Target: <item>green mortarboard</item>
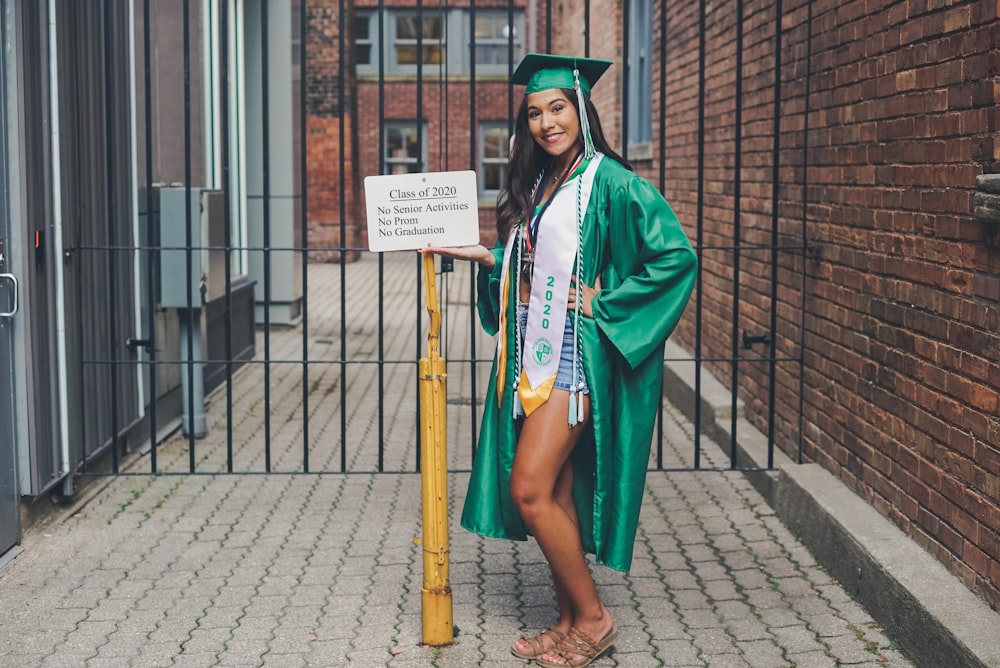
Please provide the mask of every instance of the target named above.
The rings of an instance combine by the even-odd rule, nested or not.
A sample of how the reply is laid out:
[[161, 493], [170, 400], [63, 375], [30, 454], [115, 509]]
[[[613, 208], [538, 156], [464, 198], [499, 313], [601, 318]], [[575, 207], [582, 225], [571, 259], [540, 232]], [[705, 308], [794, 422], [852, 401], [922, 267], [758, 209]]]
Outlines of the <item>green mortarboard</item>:
[[556, 88], [574, 89], [574, 69], [578, 70], [580, 77], [580, 89], [589, 97], [590, 89], [603, 74], [614, 63], [610, 61], [589, 58], [532, 53], [525, 55], [512, 75], [511, 82], [514, 84], [527, 86], [525, 94]]

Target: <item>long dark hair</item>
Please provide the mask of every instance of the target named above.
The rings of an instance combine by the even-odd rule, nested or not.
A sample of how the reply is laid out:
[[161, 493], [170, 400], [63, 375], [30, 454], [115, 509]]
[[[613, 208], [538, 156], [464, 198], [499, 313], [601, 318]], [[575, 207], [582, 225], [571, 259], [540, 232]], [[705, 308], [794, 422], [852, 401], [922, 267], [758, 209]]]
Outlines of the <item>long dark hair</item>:
[[[497, 228], [499, 241], [505, 242], [513, 228], [524, 220], [532, 206], [532, 191], [538, 175], [553, 159], [533, 138], [529, 129], [527, 97], [525, 96], [519, 108], [515, 123], [513, 149], [506, 174], [505, 182], [497, 201]], [[592, 138], [596, 149], [631, 170], [631, 166], [608, 145], [596, 109], [589, 98], [585, 98], [585, 106]], [[571, 89], [560, 89], [573, 106], [578, 114], [579, 108], [575, 91]]]

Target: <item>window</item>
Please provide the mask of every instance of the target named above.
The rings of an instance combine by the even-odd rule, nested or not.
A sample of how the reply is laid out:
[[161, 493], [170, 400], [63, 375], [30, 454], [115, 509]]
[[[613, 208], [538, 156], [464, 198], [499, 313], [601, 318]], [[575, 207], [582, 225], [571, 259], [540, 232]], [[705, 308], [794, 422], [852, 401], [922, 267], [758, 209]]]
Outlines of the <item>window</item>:
[[[506, 10], [476, 10], [473, 26], [469, 9], [423, 10], [419, 20], [414, 9], [386, 8], [382, 10], [381, 21], [378, 10], [357, 9], [353, 26], [357, 74], [370, 76], [379, 74], [379, 59], [384, 58], [384, 72], [388, 74], [415, 74], [420, 64], [423, 76], [434, 76], [439, 72], [451, 74], [467, 74], [472, 70], [470, 46], [474, 37], [477, 74], [507, 75], [509, 63], [509, 44], [512, 39], [514, 63], [523, 56], [524, 11], [514, 11], [513, 30]], [[418, 35], [422, 46], [418, 54]]]
[[385, 148], [386, 154], [383, 161], [383, 174], [400, 174], [420, 172], [426, 163], [426, 130], [422, 128], [420, 138], [418, 134], [416, 122], [396, 121], [388, 121], [385, 125]]
[[300, 0], [292, 1], [290, 8], [291, 14], [290, 26], [291, 32], [290, 40], [292, 73], [294, 77], [298, 77], [300, 73], [301, 51], [301, 9]]
[[652, 7], [651, 0], [633, 0], [630, 4], [629, 28], [630, 36], [627, 53], [629, 70], [628, 75], [628, 97], [626, 102], [627, 134], [628, 145], [648, 143], [652, 141], [652, 83], [651, 62], [652, 36]]
[[372, 51], [373, 47], [372, 42], [372, 35], [373, 25], [376, 21], [377, 17], [373, 14], [369, 12], [359, 12], [355, 14], [353, 32], [355, 47], [355, 64], [360, 68], [374, 64]]
[[506, 122], [484, 122], [480, 125], [479, 140], [479, 195], [480, 199], [495, 198], [503, 186], [508, 166], [509, 129]]
[[408, 65], [416, 66], [419, 59], [424, 66], [442, 64], [444, 59], [445, 45], [444, 16], [433, 12], [424, 11], [419, 19], [422, 26], [422, 40], [419, 45], [423, 57], [418, 59], [418, 17], [416, 13], [410, 14], [396, 13], [395, 18], [395, 38], [393, 46], [393, 54], [397, 65], [404, 66]]
[[475, 15], [475, 25], [474, 29], [475, 41], [476, 62], [477, 68], [487, 72], [495, 71], [506, 75], [508, 65], [509, 43], [513, 41], [515, 60], [519, 59], [523, 51], [521, 41], [519, 26], [519, 13], [515, 13], [515, 24], [512, 31], [509, 21], [508, 11], [477, 11]]

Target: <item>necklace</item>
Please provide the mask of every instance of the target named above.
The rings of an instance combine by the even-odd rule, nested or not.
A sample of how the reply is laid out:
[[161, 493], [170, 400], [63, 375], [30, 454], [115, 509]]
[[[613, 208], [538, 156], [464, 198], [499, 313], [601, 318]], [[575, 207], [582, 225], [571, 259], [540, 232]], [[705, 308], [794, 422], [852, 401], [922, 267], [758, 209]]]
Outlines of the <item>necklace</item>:
[[574, 160], [564, 169], [558, 172], [558, 173], [554, 171], [550, 176], [551, 181], [554, 183], [559, 181], [565, 177], [570, 171], [576, 163], [576, 160]]

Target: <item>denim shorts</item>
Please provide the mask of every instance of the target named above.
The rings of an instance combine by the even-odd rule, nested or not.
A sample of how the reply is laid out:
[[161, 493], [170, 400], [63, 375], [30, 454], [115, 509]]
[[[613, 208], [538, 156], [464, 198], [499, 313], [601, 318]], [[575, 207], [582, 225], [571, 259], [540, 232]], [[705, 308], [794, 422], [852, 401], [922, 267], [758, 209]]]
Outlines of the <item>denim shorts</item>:
[[[574, 338], [573, 317], [570, 313], [566, 319], [560, 354], [559, 364], [554, 387], [568, 392], [572, 389], [573, 375], [573, 348]], [[581, 359], [578, 359], [579, 367], [577, 374], [577, 381], [583, 383], [580, 391], [584, 394], [589, 394], [589, 388]], [[527, 324], [527, 308], [519, 308], [518, 312], [521, 335], [524, 336]]]

